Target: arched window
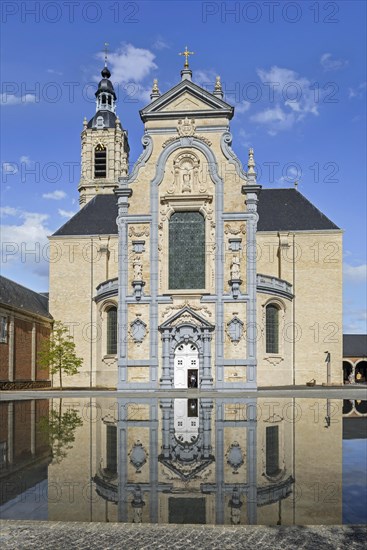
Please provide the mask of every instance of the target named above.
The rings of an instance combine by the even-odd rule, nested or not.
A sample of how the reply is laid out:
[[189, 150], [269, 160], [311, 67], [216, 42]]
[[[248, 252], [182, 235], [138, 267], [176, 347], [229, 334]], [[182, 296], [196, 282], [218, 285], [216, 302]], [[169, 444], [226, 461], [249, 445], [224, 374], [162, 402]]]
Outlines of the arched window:
[[280, 471], [279, 464], [279, 426], [270, 426], [266, 428], [266, 475], [271, 476], [277, 475]]
[[96, 124], [97, 129], [102, 129], [104, 126], [104, 120], [102, 116], [98, 116], [100, 117], [97, 117]]
[[95, 148], [94, 167], [94, 178], [106, 178], [107, 164], [107, 152], [106, 148], [103, 144], [99, 143]]
[[204, 218], [200, 212], [191, 211], [189, 212], [177, 212], [172, 215], [169, 221], [169, 289], [205, 289], [205, 222]]
[[117, 428], [115, 425], [107, 424], [106, 443], [106, 464], [105, 473], [112, 475], [117, 473]]
[[112, 355], [117, 353], [117, 309], [114, 305], [107, 310], [107, 351], [106, 349], [108, 355]]
[[266, 306], [266, 353], [279, 353], [279, 308], [274, 304], [270, 304]]

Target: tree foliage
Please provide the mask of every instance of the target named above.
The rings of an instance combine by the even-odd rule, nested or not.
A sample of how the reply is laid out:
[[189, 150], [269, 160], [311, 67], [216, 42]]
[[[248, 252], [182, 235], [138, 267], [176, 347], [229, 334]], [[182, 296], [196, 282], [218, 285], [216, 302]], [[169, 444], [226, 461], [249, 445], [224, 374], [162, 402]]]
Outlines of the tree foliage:
[[62, 323], [57, 320], [54, 325], [50, 340], [45, 340], [42, 345], [38, 357], [41, 368], [48, 369], [51, 375], [59, 373], [60, 388], [62, 391], [62, 374], [64, 373], [68, 376], [78, 373], [79, 369], [82, 364], [82, 359], [77, 357], [75, 351], [75, 344], [73, 338], [69, 333], [69, 329]]
[[60, 399], [59, 409], [54, 408], [50, 410], [49, 415], [40, 419], [39, 423], [39, 427], [42, 432], [46, 434], [52, 453], [52, 463], [60, 463], [62, 459], [66, 457], [67, 451], [73, 447], [72, 443], [75, 441], [75, 429], [83, 425], [82, 419], [75, 409], [69, 409], [62, 413], [62, 399]]

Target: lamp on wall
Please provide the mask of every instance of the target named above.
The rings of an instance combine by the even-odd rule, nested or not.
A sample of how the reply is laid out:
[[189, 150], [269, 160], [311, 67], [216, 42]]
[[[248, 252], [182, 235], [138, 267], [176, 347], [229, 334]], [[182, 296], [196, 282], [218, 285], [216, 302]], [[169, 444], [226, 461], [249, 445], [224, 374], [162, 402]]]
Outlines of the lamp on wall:
[[325, 362], [327, 365], [327, 380], [326, 384], [329, 385], [330, 385], [331, 382], [330, 369], [331, 355], [329, 351], [325, 351], [324, 353], [326, 354]]

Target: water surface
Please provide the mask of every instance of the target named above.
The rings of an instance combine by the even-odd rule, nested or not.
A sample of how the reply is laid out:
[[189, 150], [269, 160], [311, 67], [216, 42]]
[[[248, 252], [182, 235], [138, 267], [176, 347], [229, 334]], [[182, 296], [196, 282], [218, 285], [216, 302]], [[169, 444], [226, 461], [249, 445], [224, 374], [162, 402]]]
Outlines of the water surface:
[[4, 519], [27, 519], [61, 521], [216, 524], [265, 524], [272, 525], [366, 523], [367, 498], [366, 461], [367, 402], [332, 399], [207, 397], [198, 395], [198, 399], [145, 397], [41, 399], [0, 403], [1, 424], [0, 433], [0, 516]]

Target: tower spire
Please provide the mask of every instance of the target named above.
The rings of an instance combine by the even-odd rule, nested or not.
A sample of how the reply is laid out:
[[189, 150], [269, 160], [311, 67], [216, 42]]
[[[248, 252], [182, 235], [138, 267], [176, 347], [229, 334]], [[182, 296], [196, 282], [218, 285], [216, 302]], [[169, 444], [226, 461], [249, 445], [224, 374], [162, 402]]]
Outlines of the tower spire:
[[104, 44], [104, 66], [101, 72], [102, 79], [99, 83], [98, 88], [95, 94], [96, 96], [96, 112], [101, 111], [110, 111], [115, 113], [116, 109], [116, 96], [112, 82], [110, 81], [111, 73], [107, 65], [108, 47], [109, 45], [106, 41]]
[[107, 67], [107, 61], [108, 49], [109, 43], [105, 42], [104, 45], [104, 67], [108, 68]]
[[247, 173], [248, 179], [250, 183], [255, 183], [256, 185], [256, 176], [255, 167], [254, 152], [253, 148], [250, 148], [249, 150], [248, 165], [248, 169]]

